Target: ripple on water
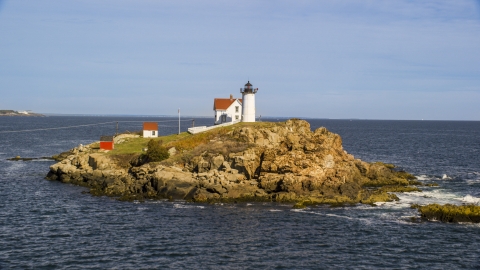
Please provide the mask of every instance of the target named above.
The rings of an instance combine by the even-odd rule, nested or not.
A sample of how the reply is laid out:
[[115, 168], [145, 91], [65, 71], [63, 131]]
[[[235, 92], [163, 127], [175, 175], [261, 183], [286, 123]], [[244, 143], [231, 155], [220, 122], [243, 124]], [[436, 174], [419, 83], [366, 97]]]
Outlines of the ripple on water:
[[[292, 204], [257, 203], [241, 204], [197, 204], [184, 202], [148, 201], [140, 203], [121, 202], [105, 197], [95, 197], [81, 193], [85, 188], [42, 180], [48, 170], [49, 162], [10, 162], [0, 159], [0, 269], [26, 269], [31, 268], [63, 269], [211, 268], [240, 269], [262, 268], [269, 269], [366, 268], [419, 268], [434, 269], [479, 268], [478, 251], [480, 247], [480, 224], [445, 224], [437, 222], [410, 223], [409, 218], [418, 216], [417, 210], [408, 208], [413, 203], [462, 203], [479, 200], [477, 183], [480, 179], [478, 153], [471, 154], [468, 150], [478, 141], [478, 129], [470, 124], [445, 122], [312, 120], [312, 129], [325, 126], [342, 135], [345, 149], [357, 157], [370, 161], [380, 160], [397, 164], [417, 175], [420, 181], [441, 183], [439, 188], [422, 187], [425, 192], [397, 194], [402, 201], [369, 206], [335, 207], [318, 206], [291, 210]], [[60, 131], [36, 135], [36, 143], [26, 146], [14, 138], [0, 137], [1, 152], [8, 156], [34, 149], [29, 156], [49, 156], [97, 138], [99, 134], [111, 132], [111, 127], [97, 127], [80, 132]], [[52, 127], [56, 120], [62, 123], [90, 123], [98, 118], [53, 117], [49, 119], [16, 119]], [[138, 130], [142, 122], [129, 125], [123, 129]], [[465, 128], [450, 128], [451, 134], [443, 129], [446, 124]], [[455, 141], [456, 135], [461, 133], [470, 135]], [[453, 179], [441, 180], [444, 173]], [[4, 146], [7, 141], [10, 145], [6, 151]]]
[[186, 204], [174, 203], [173, 206], [173, 208], [184, 209], [203, 209], [206, 207], [201, 205]]
[[8, 161], [4, 163], [7, 166], [2, 166], [2, 168], [0, 170], [2, 172], [4, 176], [8, 177], [12, 177], [12, 176], [16, 177], [24, 173], [24, 171], [23, 169], [27, 167], [27, 163], [25, 162]]

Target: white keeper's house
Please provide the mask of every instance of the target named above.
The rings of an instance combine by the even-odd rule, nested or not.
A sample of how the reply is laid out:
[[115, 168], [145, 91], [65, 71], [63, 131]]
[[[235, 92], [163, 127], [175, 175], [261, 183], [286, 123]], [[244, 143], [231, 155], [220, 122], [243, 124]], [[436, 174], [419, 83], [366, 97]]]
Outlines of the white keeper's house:
[[215, 113], [215, 125], [222, 124], [228, 122], [234, 122], [241, 121], [242, 117], [242, 99], [234, 98], [233, 99], [233, 95], [230, 95], [230, 98], [214, 98], [214, 104], [213, 108]]

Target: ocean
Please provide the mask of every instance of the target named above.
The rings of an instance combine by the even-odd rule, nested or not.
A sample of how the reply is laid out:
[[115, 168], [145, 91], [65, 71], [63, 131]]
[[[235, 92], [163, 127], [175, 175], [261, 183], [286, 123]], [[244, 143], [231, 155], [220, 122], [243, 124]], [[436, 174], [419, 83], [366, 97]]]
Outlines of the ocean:
[[[205, 204], [161, 201], [147, 201], [143, 203], [121, 202], [111, 198], [90, 196], [85, 188], [44, 179], [53, 160], [40, 160], [25, 162], [6, 161], [12, 157], [40, 157], [54, 155], [79, 145], [99, 140], [101, 135], [113, 135], [118, 127], [119, 132], [140, 130], [144, 121], [159, 121], [161, 134], [178, 133], [178, 119], [165, 117], [67, 116], [44, 117], [0, 117], [0, 269], [251, 269], [385, 269], [447, 269], [451, 268], [480, 269], [480, 224], [448, 224], [437, 222], [419, 222], [411, 217], [419, 217], [417, 210], [409, 208], [411, 204], [444, 203], [480, 203], [480, 121], [400, 121], [306, 119], [313, 129], [323, 126], [342, 136], [344, 150], [365, 161], [380, 161], [393, 164], [413, 174], [423, 183], [438, 183], [440, 187], [421, 187], [423, 192], [401, 193], [398, 202], [380, 203], [376, 206], [360, 205], [344, 207], [315, 206], [299, 210], [288, 204], [272, 203]], [[213, 124], [212, 118], [195, 118], [195, 126]], [[185, 131], [193, 124], [191, 119], [182, 117], [181, 130]], [[43, 130], [10, 133], [5, 131], [33, 130]], [[261, 119], [272, 121], [284, 119]], [[69, 126], [65, 129], [50, 129]]]

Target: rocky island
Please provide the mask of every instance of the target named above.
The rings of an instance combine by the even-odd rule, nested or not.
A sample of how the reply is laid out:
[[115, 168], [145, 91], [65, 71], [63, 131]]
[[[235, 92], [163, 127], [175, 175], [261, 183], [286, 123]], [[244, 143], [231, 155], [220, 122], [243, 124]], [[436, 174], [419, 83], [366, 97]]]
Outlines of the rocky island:
[[[415, 185], [421, 184], [412, 175], [402, 171], [396, 171], [393, 165], [385, 164], [380, 162], [368, 163], [355, 158], [343, 149], [341, 137], [322, 127], [312, 131], [308, 122], [297, 119], [292, 119], [285, 122], [277, 123], [260, 122], [254, 123], [240, 123], [193, 135], [185, 133], [157, 138], [153, 140], [141, 138], [137, 135], [122, 134], [115, 138], [115, 150], [109, 151], [100, 150], [97, 143], [77, 147], [56, 157], [59, 162], [51, 166], [47, 179], [89, 187], [91, 194], [117, 197], [121, 200], [165, 199], [204, 202], [272, 201], [295, 203], [294, 207], [301, 208], [311, 204], [372, 204], [376, 202], [399, 200], [393, 192], [420, 191]], [[160, 143], [165, 154], [161, 161], [156, 161], [145, 147]]]

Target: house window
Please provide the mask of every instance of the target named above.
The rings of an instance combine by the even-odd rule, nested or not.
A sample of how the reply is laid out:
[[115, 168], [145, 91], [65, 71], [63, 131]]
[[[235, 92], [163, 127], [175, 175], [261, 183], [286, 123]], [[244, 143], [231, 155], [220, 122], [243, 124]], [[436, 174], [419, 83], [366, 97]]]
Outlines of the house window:
[[239, 106], [235, 106], [235, 112], [238, 113], [239, 111]]
[[236, 114], [235, 119], [238, 120], [239, 118], [238, 114], [237, 116]]
[[155, 136], [155, 131], [152, 131], [152, 136]]
[[226, 122], [226, 115], [222, 115], [222, 122]]

